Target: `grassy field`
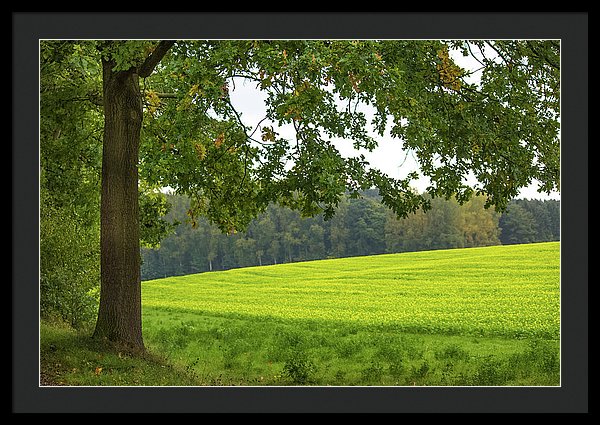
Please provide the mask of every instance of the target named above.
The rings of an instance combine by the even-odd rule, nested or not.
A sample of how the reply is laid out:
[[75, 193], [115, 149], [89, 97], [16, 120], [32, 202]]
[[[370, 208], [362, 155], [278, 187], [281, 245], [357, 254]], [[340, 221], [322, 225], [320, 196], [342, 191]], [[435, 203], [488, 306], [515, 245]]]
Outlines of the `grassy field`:
[[161, 279], [142, 283], [144, 339], [149, 349], [166, 357], [167, 361], [186, 372], [197, 382], [207, 385], [463, 385], [560, 385], [560, 248], [559, 243], [534, 244], [446, 250], [330, 260], [250, 268]]

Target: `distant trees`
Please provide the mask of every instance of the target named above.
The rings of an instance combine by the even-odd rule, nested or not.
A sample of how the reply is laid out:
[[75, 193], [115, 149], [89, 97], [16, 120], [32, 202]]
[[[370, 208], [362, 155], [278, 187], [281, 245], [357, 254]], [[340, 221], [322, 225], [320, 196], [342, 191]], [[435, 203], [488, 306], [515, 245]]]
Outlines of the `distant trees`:
[[164, 220], [179, 222], [173, 234], [164, 240], [159, 249], [142, 248], [142, 278], [146, 280], [168, 276], [242, 267], [285, 263], [320, 259], [412, 251], [560, 240], [560, 201], [513, 200], [504, 214], [484, 208], [485, 198], [476, 196], [461, 206], [455, 199], [431, 198], [431, 210], [426, 213], [420, 210], [404, 219], [399, 219], [380, 202], [376, 191], [367, 191], [358, 199], [344, 197], [339, 205], [337, 213], [331, 220], [325, 221], [322, 215], [304, 219], [299, 212], [273, 204], [261, 215], [251, 223], [245, 233], [222, 234], [217, 227], [202, 219], [197, 220], [194, 228], [185, 222], [190, 220], [186, 213], [190, 202], [183, 196], [168, 196], [172, 208]]
[[512, 200], [505, 213], [501, 216], [499, 224], [501, 231], [500, 239], [502, 244], [506, 244], [525, 243], [558, 240], [560, 239], [560, 203], [556, 201], [526, 200]]
[[498, 236], [500, 231], [498, 227], [498, 220], [499, 214], [492, 209], [485, 209], [483, 197], [474, 197], [462, 206], [454, 199], [446, 200], [442, 198], [431, 199], [432, 209], [426, 213], [419, 211], [414, 215], [405, 219], [397, 220], [388, 219], [386, 223], [386, 238], [387, 252], [397, 252], [455, 248], [481, 246], [496, 245], [500, 243]]

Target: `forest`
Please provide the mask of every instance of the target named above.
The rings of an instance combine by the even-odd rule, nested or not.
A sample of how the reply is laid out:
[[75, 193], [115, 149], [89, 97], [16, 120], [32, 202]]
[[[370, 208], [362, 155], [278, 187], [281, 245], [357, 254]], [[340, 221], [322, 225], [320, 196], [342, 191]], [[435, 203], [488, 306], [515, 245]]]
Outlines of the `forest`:
[[273, 204], [268, 207], [267, 211], [252, 221], [246, 232], [224, 234], [215, 226], [204, 219], [191, 219], [189, 215], [189, 200], [183, 196], [167, 195], [171, 210], [164, 218], [172, 233], [157, 247], [142, 247], [142, 280], [243, 267], [296, 262], [313, 260], [428, 250], [554, 241], [560, 240], [560, 200], [514, 199], [504, 213], [498, 213], [492, 208], [484, 209], [485, 197], [475, 197], [461, 206], [455, 199], [435, 198], [431, 200], [432, 209], [426, 213], [422, 211], [400, 220], [387, 208], [381, 204], [377, 190], [365, 191], [360, 198], [344, 197], [336, 214], [331, 220], [325, 220], [322, 214], [314, 217], [302, 217], [299, 212]]

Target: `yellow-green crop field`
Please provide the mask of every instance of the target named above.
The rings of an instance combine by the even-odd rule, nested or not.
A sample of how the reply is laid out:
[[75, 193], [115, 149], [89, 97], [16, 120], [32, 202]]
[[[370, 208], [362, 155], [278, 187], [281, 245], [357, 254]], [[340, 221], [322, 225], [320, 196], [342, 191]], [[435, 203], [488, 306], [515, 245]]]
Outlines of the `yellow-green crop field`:
[[[168, 353], [173, 360], [185, 363], [213, 384], [285, 385], [290, 384], [363, 385], [559, 385], [560, 291], [560, 244], [553, 242], [530, 244], [406, 253], [266, 266], [175, 277], [143, 282], [142, 287], [145, 338], [148, 344]], [[524, 363], [532, 361], [531, 370], [544, 369], [546, 375], [509, 372], [511, 361]], [[497, 364], [496, 372], [485, 371], [486, 364]], [[358, 345], [349, 351], [339, 348], [352, 342]], [[545, 358], [535, 358], [535, 354], [543, 351]], [[385, 356], [392, 346], [396, 354]], [[450, 358], [452, 366], [441, 364]]]

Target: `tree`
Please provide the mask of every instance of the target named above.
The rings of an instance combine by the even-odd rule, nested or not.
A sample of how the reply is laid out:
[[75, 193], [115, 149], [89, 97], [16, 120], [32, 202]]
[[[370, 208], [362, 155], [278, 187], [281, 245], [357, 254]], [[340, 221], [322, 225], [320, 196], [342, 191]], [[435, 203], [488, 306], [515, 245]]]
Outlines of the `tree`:
[[242, 267], [252, 266], [257, 264], [256, 243], [255, 239], [249, 238], [238, 238], [234, 244], [234, 257], [236, 261], [236, 264]]
[[90, 226], [81, 216], [77, 207], [56, 206], [47, 193], [46, 189], [42, 185], [40, 201], [45, 206], [40, 211], [40, 250], [43, 254], [40, 259], [40, 316], [44, 318], [59, 318], [76, 328], [88, 325], [96, 313], [97, 301], [97, 289], [100, 278], [98, 241], [99, 235], [98, 226]]
[[499, 221], [499, 216], [496, 212], [483, 208], [485, 200], [482, 196], [475, 196], [462, 207], [463, 211], [462, 218], [461, 229], [464, 236], [464, 247], [471, 247], [496, 245], [500, 243], [499, 234], [500, 233], [498, 225]]
[[500, 241], [504, 244], [527, 243], [535, 242], [536, 237], [535, 220], [531, 213], [519, 204], [515, 202], [510, 204], [508, 208], [501, 217], [499, 223], [501, 230]]
[[428, 248], [427, 242], [424, 236], [426, 231], [427, 221], [423, 209], [419, 209], [413, 214], [407, 217], [403, 218], [398, 217], [390, 211], [387, 218], [385, 225], [386, 251], [390, 253], [403, 252], [407, 252], [422, 250]]
[[[475, 193], [486, 194], [486, 205], [503, 209], [522, 187], [537, 179], [545, 191], [559, 189], [559, 151], [560, 59], [559, 43], [551, 40], [525, 41], [348, 40], [190, 41], [109, 41], [66, 42], [79, 49], [89, 64], [99, 63], [102, 77], [86, 81], [94, 93], [101, 92], [103, 111], [101, 215], [101, 296], [95, 335], [142, 351], [140, 285], [138, 179], [153, 187], [168, 186], [191, 197], [190, 216], [192, 221], [203, 215], [225, 232], [242, 229], [273, 200], [311, 216], [322, 212], [327, 220], [333, 216], [342, 194], [377, 187], [383, 203], [401, 217], [430, 206], [428, 198], [410, 189], [415, 173], [398, 180], [370, 167], [363, 156], [344, 158], [333, 144], [333, 138], [353, 140], [354, 148], [372, 150], [378, 145], [358, 104], [370, 105], [375, 112], [371, 125], [377, 135], [399, 138], [404, 149], [413, 151], [423, 174], [432, 181], [427, 193], [433, 196], [455, 196], [462, 204]], [[266, 94], [267, 113], [258, 138], [232, 105], [229, 94], [236, 81], [250, 81]], [[455, 50], [474, 57], [481, 64], [481, 82], [468, 82], [471, 71], [460, 68], [451, 57]], [[294, 139], [286, 140], [278, 130], [285, 125], [294, 129]], [[471, 188], [464, 181], [471, 173], [479, 182]], [[50, 51], [62, 42], [43, 41]], [[47, 55], [46, 62], [60, 62], [60, 57]]]
[[506, 211], [502, 213], [499, 223], [501, 230], [500, 238], [503, 244], [555, 241], [560, 240], [560, 201], [554, 200], [540, 200], [519, 199], [511, 201]]
[[324, 231], [323, 227], [315, 223], [316, 224], [311, 224], [308, 230], [304, 235], [305, 248], [307, 252], [305, 256], [307, 260], [313, 260], [320, 259], [324, 258], [325, 254]]
[[135, 351], [143, 350], [141, 320], [140, 237], [138, 193], [138, 162], [143, 112], [141, 91], [139, 79], [148, 77], [172, 45], [171, 41], [161, 42], [148, 53], [140, 57], [140, 46], [128, 43], [105, 42], [98, 45], [101, 55], [104, 123], [102, 160], [101, 219], [101, 287], [99, 311], [94, 336], [123, 344]]
[[560, 232], [560, 214], [558, 201], [548, 200], [543, 201], [535, 199], [529, 200], [517, 200], [517, 202], [533, 215], [536, 225], [536, 242], [558, 240]]
[[96, 291], [100, 282], [99, 255], [99, 195], [101, 159], [101, 115], [96, 104], [89, 96], [94, 87], [94, 77], [93, 66], [78, 58], [79, 52], [70, 43], [57, 43], [51, 48], [42, 44], [40, 51], [40, 216], [40, 317], [59, 317], [76, 327], [86, 325], [90, 319], [94, 319], [97, 306]]
[[347, 222], [346, 218], [348, 209], [349, 201], [345, 196], [339, 204], [335, 216], [327, 222], [328, 226], [329, 242], [329, 252], [332, 257], [336, 258], [345, 257], [347, 254], [347, 241], [350, 233], [346, 224]]
[[253, 231], [252, 234], [257, 240], [257, 253], [259, 265], [263, 265], [263, 257], [266, 256], [266, 261], [270, 261], [275, 265], [277, 261], [276, 232], [275, 225], [267, 209], [267, 212], [263, 213], [260, 218], [254, 221]]
[[560, 233], [561, 226], [560, 221], [561, 214], [560, 207], [560, 200], [546, 200], [545, 203], [548, 215], [548, 221], [547, 225], [549, 229], [549, 233], [551, 234], [551, 241], [556, 241], [560, 240], [561, 231]]
[[427, 211], [423, 216], [423, 229], [422, 233], [416, 242], [421, 244], [421, 249], [443, 249], [459, 247], [463, 246], [463, 236], [460, 229], [461, 209], [456, 200], [453, 198], [447, 200], [442, 198], [434, 198], [431, 202], [431, 210]]
[[386, 211], [384, 207], [369, 196], [362, 199], [350, 199], [346, 213], [346, 226], [349, 231], [346, 243], [346, 254], [352, 256], [377, 254], [385, 252], [384, 228], [385, 216]]

